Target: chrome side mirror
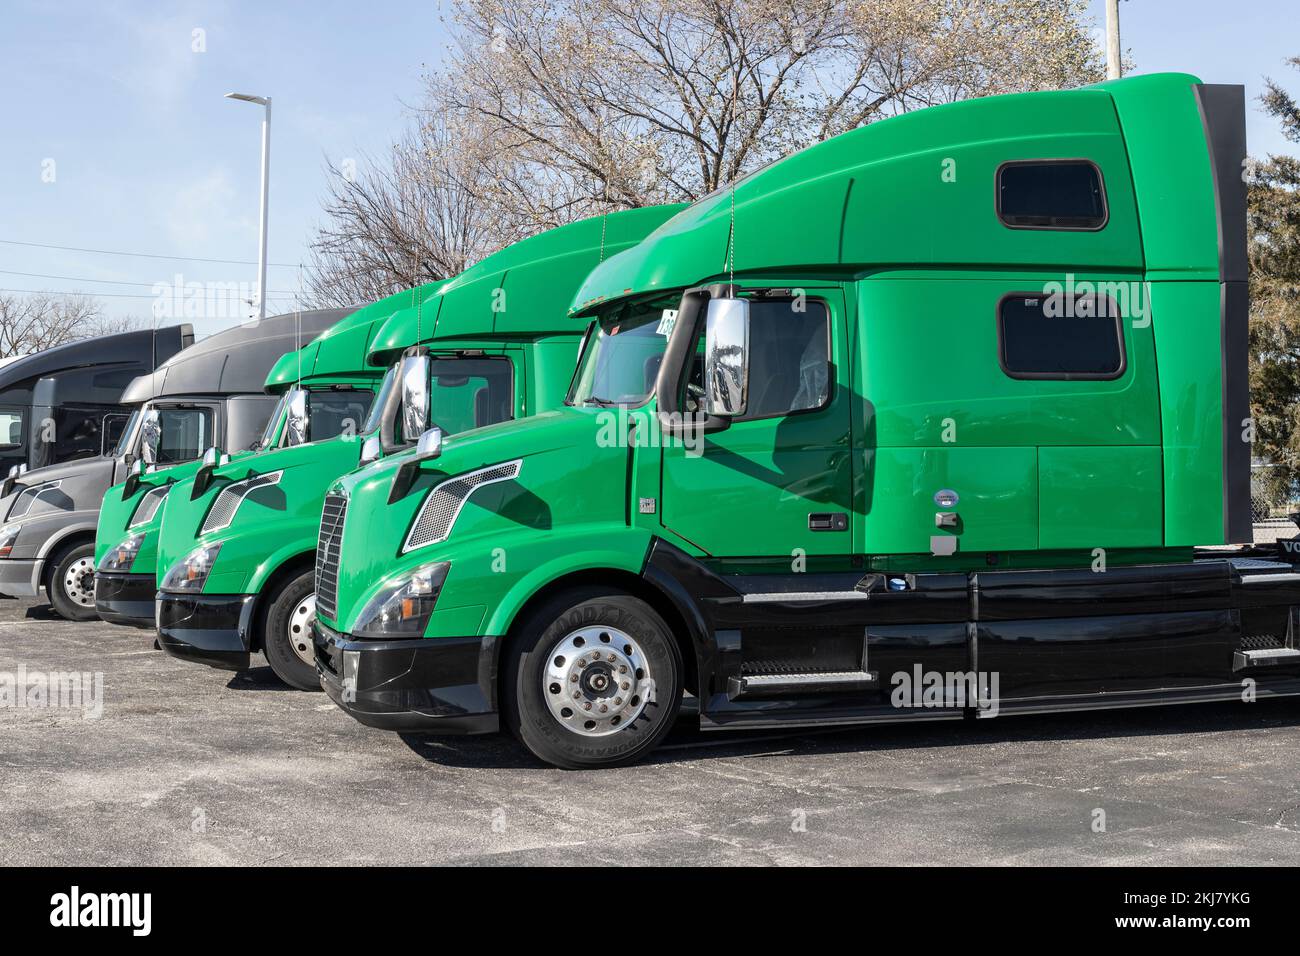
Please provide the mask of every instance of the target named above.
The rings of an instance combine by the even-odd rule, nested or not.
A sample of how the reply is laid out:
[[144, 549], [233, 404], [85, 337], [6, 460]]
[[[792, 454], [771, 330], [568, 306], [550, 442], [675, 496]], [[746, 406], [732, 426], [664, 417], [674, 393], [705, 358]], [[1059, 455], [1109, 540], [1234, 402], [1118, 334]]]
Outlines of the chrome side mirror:
[[286, 404], [285, 443], [288, 447], [304, 444], [309, 441], [309, 395], [307, 390], [298, 388], [290, 391]]
[[413, 436], [422, 436], [428, 428], [430, 404], [429, 383], [431, 364], [428, 355], [411, 355], [402, 359], [398, 373], [401, 386], [401, 420], [404, 441], [410, 441]]
[[416, 461], [424, 461], [437, 458], [441, 455], [443, 440], [443, 432], [439, 427], [435, 426], [428, 429], [421, 434], [418, 440], [415, 456]]
[[749, 300], [736, 298], [713, 298], [708, 302], [706, 318], [704, 384], [705, 392], [705, 411], [710, 415], [729, 417], [743, 415], [747, 407], [749, 334]]
[[146, 414], [141, 425], [141, 438], [140, 459], [147, 465], [156, 464], [161, 438], [161, 428], [157, 409], [151, 409]]
[[378, 434], [372, 434], [365, 439], [361, 447], [358, 465], [363, 466], [379, 459], [382, 452], [382, 444]]

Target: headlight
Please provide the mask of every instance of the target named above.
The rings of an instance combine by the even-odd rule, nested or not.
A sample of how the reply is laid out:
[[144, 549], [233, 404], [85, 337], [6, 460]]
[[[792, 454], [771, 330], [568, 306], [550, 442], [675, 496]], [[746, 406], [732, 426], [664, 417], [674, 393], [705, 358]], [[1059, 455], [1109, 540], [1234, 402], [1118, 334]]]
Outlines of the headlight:
[[187, 555], [166, 573], [161, 586], [163, 590], [197, 592], [202, 591], [209, 573], [220, 549], [220, 543], [199, 547]]
[[10, 524], [0, 527], [0, 558], [8, 558], [15, 543], [21, 527], [19, 524]]
[[101, 561], [98, 570], [108, 572], [129, 572], [143, 544], [144, 534], [137, 534], [127, 538], [115, 547], [109, 550]]
[[380, 591], [365, 606], [352, 633], [359, 636], [376, 637], [422, 637], [450, 568], [450, 562], [439, 562], [421, 568]]

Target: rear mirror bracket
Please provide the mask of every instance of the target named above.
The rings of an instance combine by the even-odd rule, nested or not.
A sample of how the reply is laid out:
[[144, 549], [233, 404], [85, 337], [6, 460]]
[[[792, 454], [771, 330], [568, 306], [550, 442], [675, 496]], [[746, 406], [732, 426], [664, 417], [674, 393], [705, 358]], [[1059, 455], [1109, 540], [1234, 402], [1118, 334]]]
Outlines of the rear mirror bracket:
[[393, 478], [388, 501], [391, 504], [405, 497], [414, 483], [423, 462], [436, 459], [442, 454], [443, 434], [439, 427], [434, 426], [422, 433], [417, 443], [415, 453], [399, 467]]

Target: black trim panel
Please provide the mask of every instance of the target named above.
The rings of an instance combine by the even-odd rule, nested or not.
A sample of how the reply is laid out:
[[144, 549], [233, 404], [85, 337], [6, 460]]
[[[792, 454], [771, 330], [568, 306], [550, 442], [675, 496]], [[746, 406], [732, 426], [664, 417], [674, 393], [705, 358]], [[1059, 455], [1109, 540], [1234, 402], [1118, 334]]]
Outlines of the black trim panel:
[[488, 733], [499, 729], [496, 694], [498, 638], [494, 637], [420, 638], [397, 640], [362, 640], [334, 630], [317, 621], [312, 627], [318, 673], [324, 690], [336, 704], [361, 723], [384, 730], [463, 734]]
[[155, 624], [155, 608], [156, 580], [154, 574], [121, 574], [97, 572], [95, 576], [95, 609], [100, 618], [109, 623], [140, 628], [154, 629]]
[[1250, 502], [1250, 445], [1244, 434], [1250, 415], [1248, 373], [1248, 315], [1247, 190], [1243, 175], [1246, 156], [1245, 93], [1241, 85], [1201, 84], [1193, 86], [1205, 133], [1209, 153], [1216, 211], [1221, 289], [1221, 336], [1223, 439], [1223, 502], [1225, 543], [1251, 543], [1253, 535]]
[[226, 670], [243, 670], [249, 667], [253, 623], [257, 600], [257, 595], [186, 595], [159, 591], [156, 600], [156, 613], [160, 647], [170, 656]]

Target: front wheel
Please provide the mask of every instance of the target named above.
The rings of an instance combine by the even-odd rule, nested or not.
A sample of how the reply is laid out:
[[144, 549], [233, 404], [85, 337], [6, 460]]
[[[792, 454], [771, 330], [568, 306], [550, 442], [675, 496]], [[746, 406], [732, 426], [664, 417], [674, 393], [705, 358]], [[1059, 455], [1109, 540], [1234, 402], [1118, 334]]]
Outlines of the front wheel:
[[503, 716], [512, 733], [537, 757], [563, 769], [599, 768], [632, 763], [645, 755], [669, 732], [682, 698], [682, 664], [679, 649], [665, 622], [648, 604], [626, 593], [590, 590], [561, 596], [534, 612], [521, 627], [509, 651], [502, 694]]
[[262, 646], [266, 658], [274, 673], [286, 684], [300, 690], [321, 690], [320, 682], [315, 665], [311, 626], [315, 613], [314, 572], [307, 571], [283, 584], [273, 595], [264, 619]]
[[88, 621], [97, 619], [94, 592], [94, 544], [88, 542], [65, 549], [57, 555], [47, 583], [47, 594], [53, 609], [59, 616], [72, 621]]

